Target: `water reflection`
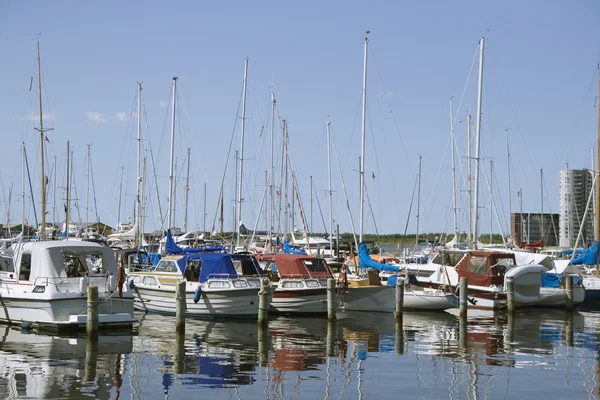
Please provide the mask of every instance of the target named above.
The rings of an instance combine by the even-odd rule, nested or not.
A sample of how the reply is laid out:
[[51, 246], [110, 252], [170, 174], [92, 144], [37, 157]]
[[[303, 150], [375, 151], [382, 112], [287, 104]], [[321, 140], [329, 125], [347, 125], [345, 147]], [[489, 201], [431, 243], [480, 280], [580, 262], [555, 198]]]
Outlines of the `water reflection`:
[[262, 330], [253, 321], [187, 321], [185, 334], [175, 334], [174, 318], [154, 315], [141, 315], [137, 336], [101, 336], [94, 342], [82, 337], [46, 336], [0, 327], [0, 391], [3, 397], [58, 398], [78, 398], [82, 397], [144, 399], [151, 398], [189, 398], [206, 394], [213, 397], [238, 398], [396, 398], [399, 390], [408, 397], [462, 399], [524, 397], [550, 395], [554, 398], [596, 398], [598, 391], [597, 379], [600, 314], [541, 309], [518, 311], [513, 318], [493, 312], [470, 312], [466, 323], [461, 324], [457, 316], [449, 312], [429, 313], [405, 312], [400, 325], [390, 314], [340, 312], [338, 322], [330, 323], [324, 318], [274, 318]]
[[32, 398], [65, 398], [80, 397], [83, 393], [99, 399], [109, 399], [112, 393], [117, 393], [122, 385], [124, 355], [132, 351], [132, 336], [128, 335], [99, 336], [89, 344], [85, 336], [52, 336], [41, 334], [24, 332], [14, 328], [2, 327], [0, 345], [0, 393], [7, 398], [25, 397]]

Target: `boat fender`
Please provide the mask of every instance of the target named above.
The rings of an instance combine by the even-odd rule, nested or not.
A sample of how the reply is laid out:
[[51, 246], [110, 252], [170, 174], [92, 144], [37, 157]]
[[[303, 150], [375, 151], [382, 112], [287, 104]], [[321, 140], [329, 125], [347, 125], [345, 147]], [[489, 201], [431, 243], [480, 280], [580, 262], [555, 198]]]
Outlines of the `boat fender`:
[[87, 278], [83, 277], [82, 276], [79, 280], [79, 292], [82, 294], [86, 293], [88, 284]]
[[112, 293], [116, 290], [116, 277], [112, 274], [108, 276], [108, 290], [111, 294]]
[[131, 290], [132, 289], [135, 287], [135, 284], [133, 279], [131, 279], [130, 281], [129, 279], [128, 286]]
[[201, 297], [202, 292], [201, 287], [199, 284], [198, 286], [194, 294], [194, 295], [193, 299], [194, 303], [198, 303]]

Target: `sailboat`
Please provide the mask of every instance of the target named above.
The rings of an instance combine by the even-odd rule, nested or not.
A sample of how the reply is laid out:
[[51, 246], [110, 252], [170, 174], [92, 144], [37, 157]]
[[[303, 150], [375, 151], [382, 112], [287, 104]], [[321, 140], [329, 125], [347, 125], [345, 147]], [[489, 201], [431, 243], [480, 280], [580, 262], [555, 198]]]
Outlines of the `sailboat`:
[[[368, 37], [365, 37], [364, 46], [364, 63], [362, 101], [362, 135], [360, 177], [359, 255], [359, 269], [367, 269], [367, 277], [353, 276], [350, 280], [348, 272], [344, 271], [338, 275], [338, 280], [342, 285], [342, 302], [344, 310], [353, 311], [386, 312], [394, 312], [396, 303], [395, 298], [395, 280], [388, 278], [388, 284], [382, 285], [379, 274], [382, 269], [379, 264], [373, 261], [370, 257], [363, 239], [365, 184], [364, 180], [365, 160], [366, 114]], [[454, 306], [455, 296], [438, 290], [424, 289], [420, 287], [414, 283], [406, 282], [406, 286], [404, 302], [404, 309], [432, 309], [443, 310]], [[394, 268], [394, 272], [400, 273], [400, 267], [389, 267]]]
[[24, 243], [20, 241], [13, 246], [12, 263], [6, 263], [0, 272], [0, 296], [3, 306], [0, 312], [0, 321], [27, 327], [59, 329], [70, 329], [85, 328], [87, 321], [87, 286], [98, 286], [98, 321], [100, 327], [131, 327], [135, 320], [133, 316], [133, 298], [131, 292], [123, 286], [124, 280], [116, 278], [122, 276], [122, 270], [118, 269], [113, 251], [96, 243], [77, 241], [46, 241], [45, 205], [46, 199], [43, 150], [44, 138], [43, 119], [41, 97], [41, 82], [40, 49], [38, 41], [38, 87], [40, 99], [40, 131], [42, 185], [42, 221], [40, 235], [40, 241]]

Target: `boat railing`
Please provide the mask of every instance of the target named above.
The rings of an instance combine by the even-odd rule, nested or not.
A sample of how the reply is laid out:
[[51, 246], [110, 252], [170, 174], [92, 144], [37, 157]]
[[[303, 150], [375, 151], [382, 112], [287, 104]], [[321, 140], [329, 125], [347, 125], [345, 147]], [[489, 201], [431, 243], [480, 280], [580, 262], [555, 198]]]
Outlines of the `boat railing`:
[[216, 273], [214, 274], [209, 274], [207, 278], [208, 279], [234, 279], [238, 278], [238, 275], [236, 274]]
[[312, 277], [310, 275], [308, 276], [301, 274], [280, 274], [280, 279], [312, 279]]

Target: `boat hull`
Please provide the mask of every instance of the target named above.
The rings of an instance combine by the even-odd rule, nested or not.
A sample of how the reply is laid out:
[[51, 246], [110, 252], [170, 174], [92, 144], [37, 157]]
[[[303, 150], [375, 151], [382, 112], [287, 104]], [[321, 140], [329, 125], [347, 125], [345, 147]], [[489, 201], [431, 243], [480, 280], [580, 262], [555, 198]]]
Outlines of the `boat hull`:
[[[258, 296], [259, 288], [248, 288], [213, 291], [202, 291], [198, 302], [194, 302], [195, 290], [194, 285], [189, 283], [186, 292], [186, 316], [202, 318], [255, 318], [258, 314], [259, 297]], [[137, 284], [133, 289], [134, 297], [134, 308], [140, 311], [175, 315], [177, 306], [175, 294], [176, 286], [146, 287]]]
[[350, 287], [347, 292], [342, 297], [342, 302], [344, 310], [353, 311], [384, 312], [390, 313], [395, 311], [395, 292], [392, 286], [386, 286], [371, 285], [365, 286]]
[[446, 294], [432, 290], [414, 291], [408, 290], [404, 292], [403, 310], [444, 310], [457, 306], [456, 297], [452, 294]]
[[[85, 328], [87, 321], [87, 294], [82, 294], [77, 291], [69, 291], [55, 292], [52, 285], [45, 287], [49, 291], [42, 293], [33, 292], [31, 285], [9, 284], [3, 283], [0, 288], [0, 322], [14, 325], [18, 325], [35, 328], [64, 330]], [[133, 300], [130, 294], [126, 292], [120, 299], [117, 293], [105, 293], [101, 291], [99, 295], [98, 314], [98, 324], [99, 328], [131, 327], [135, 321], [133, 314]]]
[[273, 292], [273, 296], [269, 312], [281, 314], [327, 314], [327, 293], [326, 288], [292, 290], [278, 289]]

